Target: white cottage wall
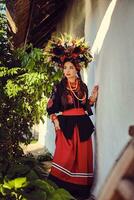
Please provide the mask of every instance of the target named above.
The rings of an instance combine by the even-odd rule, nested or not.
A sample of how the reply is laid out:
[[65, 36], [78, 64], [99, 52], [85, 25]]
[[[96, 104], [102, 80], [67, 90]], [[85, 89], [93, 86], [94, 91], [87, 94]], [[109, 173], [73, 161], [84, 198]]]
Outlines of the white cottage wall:
[[88, 83], [90, 86], [94, 83], [99, 84], [99, 94], [96, 112], [96, 129], [97, 151], [97, 175], [96, 186], [93, 192], [97, 195], [107, 176], [111, 168], [116, 161], [122, 149], [125, 145], [129, 139], [128, 133], [128, 129], [129, 125], [134, 124], [134, 108], [133, 104], [134, 94], [133, 95], [134, 87], [134, 82], [133, 78], [134, 74], [134, 68], [133, 63], [134, 53], [133, 49], [134, 45], [134, 38], [133, 40], [134, 32], [134, 26], [133, 22], [134, 16], [134, 1], [130, 0], [103, 0], [92, 1], [86, 0], [86, 12], [85, 35], [86, 39], [92, 43], [92, 49], [94, 56], [94, 61], [91, 65], [89, 75], [89, 80], [92, 81]]

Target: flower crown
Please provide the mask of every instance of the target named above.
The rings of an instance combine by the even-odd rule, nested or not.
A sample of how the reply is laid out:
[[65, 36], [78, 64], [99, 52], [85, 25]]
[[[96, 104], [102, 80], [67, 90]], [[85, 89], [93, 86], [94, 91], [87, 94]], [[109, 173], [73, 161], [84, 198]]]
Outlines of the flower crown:
[[70, 35], [64, 34], [62, 35], [61, 33], [60, 37], [52, 37], [51, 41], [50, 39], [45, 49], [44, 53], [47, 59], [47, 63], [48, 61], [51, 65], [56, 66], [63, 68], [63, 66], [64, 62], [68, 59], [72, 60], [75, 63], [79, 70], [84, 67], [87, 67], [88, 63], [91, 62], [93, 57], [92, 56], [90, 52], [90, 47], [85, 43], [85, 39], [83, 38], [79, 38], [73, 39]]

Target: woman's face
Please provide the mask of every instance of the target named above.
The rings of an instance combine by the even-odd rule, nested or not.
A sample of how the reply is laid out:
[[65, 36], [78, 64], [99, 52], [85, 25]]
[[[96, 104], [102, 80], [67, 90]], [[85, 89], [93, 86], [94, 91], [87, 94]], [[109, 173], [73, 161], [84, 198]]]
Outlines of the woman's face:
[[69, 61], [68, 61], [64, 63], [64, 67], [63, 72], [65, 77], [69, 79], [71, 78], [75, 78], [77, 73], [77, 71], [73, 63]]

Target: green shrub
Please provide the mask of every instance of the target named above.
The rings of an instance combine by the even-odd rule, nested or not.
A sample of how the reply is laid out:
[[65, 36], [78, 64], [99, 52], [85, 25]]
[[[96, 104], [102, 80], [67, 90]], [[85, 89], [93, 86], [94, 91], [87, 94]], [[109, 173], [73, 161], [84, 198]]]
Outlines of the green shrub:
[[1, 157], [5, 151], [5, 157], [8, 159], [14, 159], [22, 153], [21, 149], [18, 144], [22, 143], [29, 144], [32, 139], [32, 134], [31, 129], [33, 125], [40, 122], [41, 119], [44, 123], [44, 117], [46, 108], [47, 98], [51, 91], [53, 84], [58, 81], [61, 75], [61, 71], [57, 70], [53, 67], [47, 64], [45, 56], [42, 49], [35, 48], [31, 45], [27, 45], [26, 47], [15, 49], [14, 48], [7, 30], [7, 21], [4, 12], [0, 16], [0, 75], [0, 155]]
[[45, 174], [41, 168], [40, 162], [30, 155], [26, 156], [23, 156], [16, 160], [16, 163], [12, 162], [5, 161], [5, 163], [0, 163], [0, 199], [9, 200], [15, 200], [13, 199], [20, 200], [50, 200], [67, 200], [74, 199], [68, 192], [61, 188], [59, 188], [52, 182], [47, 180], [47, 173]]
[[[0, 103], [0, 199], [3, 200], [65, 200], [74, 199], [68, 192], [63, 189], [59, 188], [53, 183], [46, 180], [47, 173], [42, 169], [38, 159], [36, 160], [32, 157], [28, 157], [24, 156], [23, 151], [19, 145], [21, 143], [29, 144], [32, 139], [31, 129], [33, 125], [41, 120], [44, 121], [43, 117], [45, 113], [45, 109], [47, 98], [51, 91], [53, 84], [58, 81], [61, 75], [61, 71], [54, 68], [48, 65], [44, 53], [43, 55], [43, 50], [35, 48], [30, 45], [16, 50], [14, 48], [7, 30], [7, 20], [5, 16], [5, 1], [1, 1], [0, 8], [0, 32]], [[45, 158], [38, 158], [41, 159]]]

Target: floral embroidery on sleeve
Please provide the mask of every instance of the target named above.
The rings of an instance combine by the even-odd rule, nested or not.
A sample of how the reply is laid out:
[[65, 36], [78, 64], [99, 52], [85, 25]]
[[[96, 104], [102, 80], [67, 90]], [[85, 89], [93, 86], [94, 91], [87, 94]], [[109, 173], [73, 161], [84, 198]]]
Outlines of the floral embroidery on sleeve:
[[68, 94], [67, 97], [67, 101], [69, 104], [73, 104], [73, 97], [72, 96]]
[[83, 99], [81, 103], [84, 104], [86, 103], [86, 99], [84, 99], [84, 101]]
[[48, 102], [47, 107], [48, 108], [52, 107], [53, 103], [53, 101], [51, 97]]
[[47, 111], [50, 116], [52, 113], [58, 113], [60, 110], [60, 96], [59, 95], [57, 86], [54, 86], [53, 89], [52, 93], [48, 101], [47, 106]]
[[58, 87], [54, 86], [54, 92], [57, 92], [57, 88]]

